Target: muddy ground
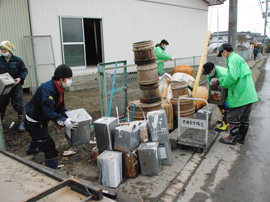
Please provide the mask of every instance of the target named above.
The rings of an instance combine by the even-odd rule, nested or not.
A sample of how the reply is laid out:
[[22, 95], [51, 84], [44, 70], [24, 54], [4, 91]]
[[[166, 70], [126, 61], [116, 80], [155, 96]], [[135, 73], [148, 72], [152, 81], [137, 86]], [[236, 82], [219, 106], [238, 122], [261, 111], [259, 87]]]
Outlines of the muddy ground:
[[[91, 144], [87, 144], [80, 146], [75, 147], [71, 147], [68, 143], [65, 137], [65, 129], [59, 130], [57, 127], [51, 120], [49, 123], [49, 130], [52, 137], [55, 140], [56, 146], [59, 152], [59, 165], [63, 165], [63, 167], [59, 169], [72, 175], [76, 176], [92, 181], [97, 181], [97, 169], [96, 162], [93, 161], [92, 153], [92, 149], [95, 145]], [[88, 113], [92, 116], [93, 122], [101, 116], [100, 106], [99, 89], [97, 88], [91, 88], [93, 89], [81, 90], [72, 92], [68, 91], [65, 92], [65, 102], [67, 110], [71, 110], [81, 108], [85, 108]], [[10, 152], [22, 157], [29, 159], [41, 164], [44, 164], [44, 157], [42, 152], [34, 155], [27, 155], [26, 152], [30, 139], [30, 135], [27, 131], [22, 134], [18, 133], [17, 130], [16, 123], [11, 129], [7, 131], [4, 135], [6, 145], [6, 149]], [[9, 105], [4, 120], [3, 127], [8, 128], [13, 121], [17, 122], [17, 114], [12, 107], [10, 103]], [[76, 151], [76, 155], [65, 157], [62, 155], [65, 150], [71, 150]], [[24, 102], [25, 104], [31, 99], [32, 95], [30, 92], [24, 92]]]

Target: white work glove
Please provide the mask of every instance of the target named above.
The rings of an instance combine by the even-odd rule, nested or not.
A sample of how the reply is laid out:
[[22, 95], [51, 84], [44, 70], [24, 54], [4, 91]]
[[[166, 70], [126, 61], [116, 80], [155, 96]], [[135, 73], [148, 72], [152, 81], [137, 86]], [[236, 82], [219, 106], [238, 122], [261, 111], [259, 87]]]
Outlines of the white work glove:
[[66, 128], [71, 130], [72, 129], [76, 129], [78, 127], [78, 123], [75, 121], [69, 118], [67, 118], [64, 122], [64, 124]]
[[174, 60], [174, 58], [172, 56], [170, 60]]

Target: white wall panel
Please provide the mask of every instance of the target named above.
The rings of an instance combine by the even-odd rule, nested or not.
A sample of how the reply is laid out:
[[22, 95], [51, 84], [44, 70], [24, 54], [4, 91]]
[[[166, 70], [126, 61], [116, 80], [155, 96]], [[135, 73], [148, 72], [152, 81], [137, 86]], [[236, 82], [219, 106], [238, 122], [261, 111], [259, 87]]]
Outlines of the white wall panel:
[[[0, 0], [0, 42], [4, 40], [7, 40], [14, 44], [16, 50], [13, 54], [22, 58], [26, 65], [27, 67], [26, 55], [26, 51], [24, 45], [24, 41], [23, 36], [30, 35], [31, 35], [30, 24], [27, 0]], [[29, 73], [24, 83], [24, 88], [29, 88], [31, 85]]]
[[155, 2], [135, 0], [43, 0], [30, 0], [30, 7], [33, 35], [41, 35], [48, 34], [52, 36], [53, 43], [55, 54], [56, 65], [62, 64], [60, 33], [59, 16], [72, 17], [97, 18], [101, 18], [103, 26], [103, 42], [104, 46], [105, 62], [127, 59], [129, 63], [134, 63], [133, 59], [132, 43], [143, 40], [153, 40], [155, 44], [159, 42], [163, 38], [167, 39], [170, 44], [166, 51], [174, 57], [184, 57], [201, 55], [207, 31], [207, 17], [208, 5], [202, 0], [168, 0], [165, 5], [162, 0], [155, 0]]

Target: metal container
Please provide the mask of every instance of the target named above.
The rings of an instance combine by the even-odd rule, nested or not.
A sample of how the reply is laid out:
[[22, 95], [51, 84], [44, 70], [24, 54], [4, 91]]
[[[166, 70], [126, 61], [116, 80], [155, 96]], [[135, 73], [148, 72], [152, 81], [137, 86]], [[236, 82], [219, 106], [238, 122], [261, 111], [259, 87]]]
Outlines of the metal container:
[[136, 105], [133, 117], [132, 121], [133, 120], [135, 121], [140, 120], [146, 120], [148, 112], [162, 109], [161, 106], [161, 102], [149, 103], [141, 103], [140, 100], [132, 100], [129, 102], [129, 106], [127, 110], [128, 111], [128, 115], [129, 119], [131, 117], [134, 106], [135, 105]]
[[168, 141], [163, 141], [159, 142], [159, 146], [158, 147], [160, 155], [162, 165], [169, 166], [171, 166], [173, 162], [172, 155], [170, 140]]
[[118, 125], [118, 121], [116, 117], [102, 117], [94, 122], [94, 126], [96, 135], [97, 146], [99, 153], [101, 153], [106, 150], [113, 150], [114, 133], [115, 129]]
[[159, 143], [157, 142], [149, 142], [145, 143], [141, 143], [139, 147], [138, 146], [139, 163], [140, 161], [141, 174], [144, 176], [160, 175], [162, 168], [160, 156], [158, 147]]
[[169, 141], [169, 132], [167, 122], [166, 112], [163, 110], [156, 110], [158, 111], [153, 111], [148, 113], [147, 116], [148, 123], [151, 140], [151, 141], [155, 142], [164, 141]]
[[149, 140], [148, 128], [147, 125], [148, 125], [146, 120], [141, 120], [143, 121], [134, 121], [130, 122], [130, 124], [131, 126], [136, 125], [136, 127], [139, 127], [140, 133], [140, 138], [141, 142], [148, 142]]
[[214, 86], [210, 85], [209, 89], [208, 102], [213, 104], [222, 105], [224, 104], [226, 92], [226, 89], [225, 89], [220, 86]]
[[83, 145], [81, 144], [89, 143], [90, 139], [91, 127], [92, 121], [92, 117], [88, 114], [86, 110], [82, 108], [79, 109], [78, 109], [67, 111], [65, 112], [67, 116], [68, 117], [73, 120], [77, 122], [79, 124], [77, 128], [75, 129], [71, 129], [71, 130], [66, 128], [65, 134], [66, 138], [71, 145], [74, 146]]
[[124, 177], [129, 178], [133, 178], [137, 177], [140, 172], [138, 156], [138, 152], [139, 151], [135, 150], [129, 153], [124, 152], [123, 155], [123, 173]]
[[156, 57], [154, 47], [153, 41], [149, 40], [147, 41], [142, 41], [133, 43], [134, 59], [135, 64], [140, 65], [152, 63], [156, 61]]
[[15, 81], [13, 78], [14, 77], [11, 77], [9, 73], [3, 73], [5, 74], [0, 74], [0, 95], [4, 95], [8, 94], [11, 90]]
[[150, 64], [139, 66], [137, 66], [138, 82], [141, 85], [147, 85], [157, 83], [159, 81], [159, 77], [157, 71], [157, 65], [156, 63], [152, 63]]
[[119, 185], [122, 180], [122, 154], [121, 152], [105, 150], [105, 151], [100, 154], [97, 158], [98, 172], [99, 179], [99, 183], [103, 185], [115, 188]]
[[124, 125], [115, 128], [114, 139], [114, 149], [120, 151], [129, 153], [136, 149], [139, 146], [140, 142], [140, 128], [136, 125]]
[[140, 90], [140, 102], [143, 103], [152, 103], [161, 101], [161, 97], [159, 89], [159, 85], [157, 81], [156, 83], [148, 85], [141, 85], [139, 86]]

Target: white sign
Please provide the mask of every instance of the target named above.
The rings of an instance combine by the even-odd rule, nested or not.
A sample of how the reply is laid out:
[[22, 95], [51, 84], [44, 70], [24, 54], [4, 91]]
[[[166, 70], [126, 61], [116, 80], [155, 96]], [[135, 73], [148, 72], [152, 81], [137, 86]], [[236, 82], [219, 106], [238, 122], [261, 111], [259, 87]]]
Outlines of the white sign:
[[206, 120], [201, 119], [197, 119], [182, 117], [180, 117], [180, 126], [191, 128], [204, 129], [206, 129]]

